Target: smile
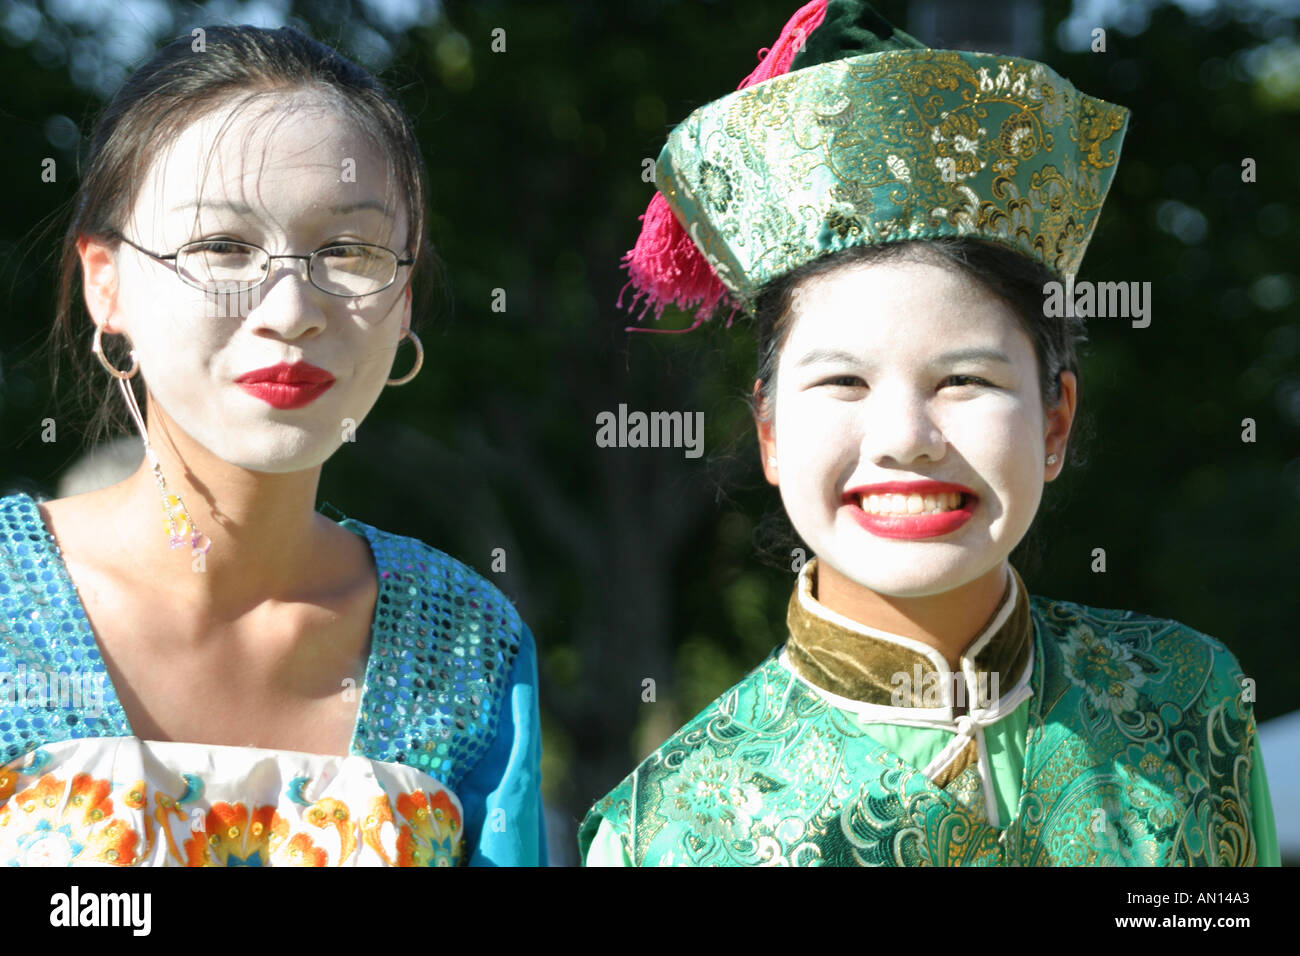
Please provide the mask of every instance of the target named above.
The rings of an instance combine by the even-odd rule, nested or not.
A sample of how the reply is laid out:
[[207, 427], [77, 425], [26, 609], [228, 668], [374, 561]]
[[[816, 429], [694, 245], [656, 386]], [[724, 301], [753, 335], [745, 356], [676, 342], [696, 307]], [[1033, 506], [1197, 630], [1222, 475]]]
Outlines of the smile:
[[859, 507], [867, 513], [879, 515], [908, 515], [941, 513], [954, 510], [961, 506], [966, 495], [954, 492], [948, 492], [939, 494], [884, 494], [860, 495]]
[[847, 499], [846, 504], [853, 519], [868, 532], [879, 537], [898, 539], [919, 539], [936, 537], [948, 534], [962, 527], [973, 515], [978, 499], [972, 494], [945, 491], [923, 494], [916, 492], [905, 494], [899, 493], [859, 494]]

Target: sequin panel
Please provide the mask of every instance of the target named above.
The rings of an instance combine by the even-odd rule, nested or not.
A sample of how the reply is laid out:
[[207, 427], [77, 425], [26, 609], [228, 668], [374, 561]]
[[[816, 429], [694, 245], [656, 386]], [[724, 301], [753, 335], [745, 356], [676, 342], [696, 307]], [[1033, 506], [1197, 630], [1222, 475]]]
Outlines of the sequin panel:
[[127, 720], [113, 690], [84, 612], [52, 536], [47, 531], [32, 497], [21, 494], [0, 498], [0, 764], [6, 764], [44, 744], [72, 738], [130, 735]]
[[478, 762], [493, 742], [524, 626], [513, 606], [495, 587], [465, 565], [417, 539], [378, 531], [350, 518], [339, 523], [366, 533], [380, 570], [373, 647], [361, 703], [362, 714], [354, 749], [372, 758], [412, 765], [454, 789]]
[[[455, 790], [493, 742], [524, 626], [512, 604], [499, 590], [467, 566], [419, 540], [381, 531], [355, 519], [343, 518], [340, 525], [364, 536], [371, 546], [379, 576], [371, 649], [351, 753], [413, 766]], [[129, 724], [113, 688], [80, 600], [34, 500], [24, 493], [0, 498], [0, 764], [7, 763], [45, 744], [72, 738], [131, 735]], [[53, 693], [61, 674], [63, 685], [101, 688], [101, 696]]]

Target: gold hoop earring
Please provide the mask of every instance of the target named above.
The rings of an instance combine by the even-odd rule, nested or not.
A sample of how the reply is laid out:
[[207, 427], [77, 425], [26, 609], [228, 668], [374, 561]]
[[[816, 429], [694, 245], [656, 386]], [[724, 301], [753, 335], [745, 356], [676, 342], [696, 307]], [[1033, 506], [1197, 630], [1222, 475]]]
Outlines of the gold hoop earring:
[[136, 375], [139, 369], [138, 360], [134, 350], [131, 350], [132, 367], [129, 371], [124, 373], [112, 366], [103, 353], [102, 346], [102, 338], [103, 326], [96, 325], [92, 346], [92, 351], [106, 370], [116, 378], [120, 380], [128, 380]]
[[405, 338], [409, 336], [416, 350], [416, 359], [413, 368], [405, 375], [396, 379], [389, 379], [385, 384], [389, 386], [399, 386], [405, 384], [413, 379], [421, 369], [423, 361], [423, 350], [421, 342], [413, 331], [408, 328], [403, 330], [403, 336], [399, 338], [398, 345]]

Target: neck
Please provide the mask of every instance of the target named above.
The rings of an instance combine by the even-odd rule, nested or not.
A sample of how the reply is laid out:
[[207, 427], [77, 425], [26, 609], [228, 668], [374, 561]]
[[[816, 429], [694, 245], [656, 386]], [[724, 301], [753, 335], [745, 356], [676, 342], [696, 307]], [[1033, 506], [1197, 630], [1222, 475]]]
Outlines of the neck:
[[188, 542], [170, 548], [160, 490], [147, 456], [132, 476], [106, 491], [112, 497], [111, 520], [123, 561], [167, 592], [176, 605], [194, 613], [218, 619], [233, 619], [269, 599], [293, 600], [308, 588], [328, 587], [320, 561], [327, 552], [333, 523], [314, 510], [321, 467], [286, 473], [263, 473], [232, 465], [185, 438], [181, 450], [150, 421], [150, 439], [169, 493], [179, 495], [194, 524], [212, 543], [200, 561]]
[[866, 626], [916, 640], [936, 649], [954, 670], [958, 669], [960, 657], [992, 618], [1005, 595], [1009, 580], [1009, 571], [1005, 561], [973, 581], [944, 593], [917, 597], [896, 597], [875, 592], [849, 579], [819, 559], [817, 564], [814, 597], [825, 607]]

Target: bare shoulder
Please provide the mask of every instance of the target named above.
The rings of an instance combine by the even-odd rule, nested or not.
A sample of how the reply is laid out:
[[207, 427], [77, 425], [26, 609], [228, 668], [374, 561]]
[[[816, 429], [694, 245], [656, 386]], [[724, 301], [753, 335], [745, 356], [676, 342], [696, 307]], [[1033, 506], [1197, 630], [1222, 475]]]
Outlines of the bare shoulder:
[[369, 545], [364, 537], [341, 526], [322, 515], [318, 515], [323, 543], [317, 554], [318, 559], [323, 565], [321, 572], [315, 575], [317, 581], [334, 582], [328, 589], [337, 592], [363, 593], [375, 590], [375, 562]]
[[111, 494], [111, 489], [103, 489], [73, 496], [39, 502], [38, 506], [47, 529], [52, 533], [66, 562], [74, 560], [83, 563], [98, 563], [96, 556], [111, 549], [115, 536], [111, 529], [112, 516], [118, 511], [117, 497]]
[[62, 560], [85, 606], [116, 605], [120, 599], [132, 562], [122, 557], [126, 547], [119, 537], [116, 527], [120, 506], [109, 488], [96, 491], [37, 503], [47, 530], [53, 535]]

